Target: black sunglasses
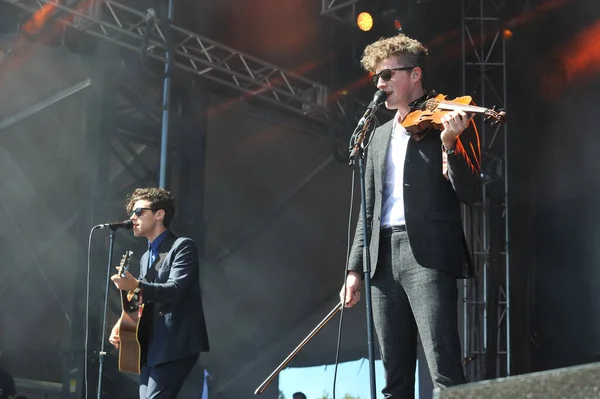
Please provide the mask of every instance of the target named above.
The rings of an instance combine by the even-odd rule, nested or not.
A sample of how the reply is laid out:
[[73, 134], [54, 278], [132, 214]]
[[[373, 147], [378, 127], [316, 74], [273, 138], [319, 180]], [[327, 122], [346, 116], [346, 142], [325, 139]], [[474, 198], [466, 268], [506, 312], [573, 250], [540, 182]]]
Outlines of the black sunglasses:
[[397, 68], [391, 68], [385, 69], [376, 74], [372, 75], [373, 83], [377, 86], [380, 77], [385, 83], [391, 79], [392, 75], [392, 71], [409, 71], [417, 67], [399, 67]]
[[138, 208], [134, 209], [130, 212], [129, 217], [131, 217], [135, 214], [138, 217], [140, 217], [142, 214], [144, 210], [152, 210], [152, 208]]

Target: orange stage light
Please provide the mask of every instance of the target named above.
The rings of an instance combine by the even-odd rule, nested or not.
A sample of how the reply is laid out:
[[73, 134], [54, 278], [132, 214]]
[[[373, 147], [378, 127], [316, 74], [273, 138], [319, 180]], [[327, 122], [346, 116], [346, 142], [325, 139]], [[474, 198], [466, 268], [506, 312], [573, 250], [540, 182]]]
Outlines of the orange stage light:
[[562, 53], [562, 62], [566, 78], [571, 79], [596, 74], [600, 72], [600, 20], [584, 30], [565, 47]]
[[372, 29], [373, 25], [373, 18], [371, 14], [367, 12], [361, 12], [357, 17], [357, 26], [363, 31], [368, 31]]

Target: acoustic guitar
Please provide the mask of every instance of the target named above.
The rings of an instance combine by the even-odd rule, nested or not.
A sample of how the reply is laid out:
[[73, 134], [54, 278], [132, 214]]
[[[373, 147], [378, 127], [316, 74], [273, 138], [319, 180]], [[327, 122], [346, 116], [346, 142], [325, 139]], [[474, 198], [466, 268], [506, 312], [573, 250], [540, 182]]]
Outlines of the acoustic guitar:
[[[119, 336], [120, 340], [119, 349], [118, 367], [121, 372], [140, 374], [142, 360], [145, 354], [147, 342], [147, 331], [145, 325], [142, 320], [144, 306], [141, 297], [141, 292], [137, 293], [133, 291], [126, 291], [120, 290], [121, 297], [122, 311], [119, 329]], [[129, 263], [133, 253], [132, 251], [126, 251], [122, 258], [119, 268], [119, 272], [122, 278], [129, 269]]]

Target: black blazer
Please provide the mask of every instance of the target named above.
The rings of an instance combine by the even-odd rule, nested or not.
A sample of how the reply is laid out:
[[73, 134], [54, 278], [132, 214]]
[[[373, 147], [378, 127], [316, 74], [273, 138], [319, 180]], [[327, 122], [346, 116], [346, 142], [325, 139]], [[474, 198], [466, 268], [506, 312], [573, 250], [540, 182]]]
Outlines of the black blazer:
[[[199, 261], [197, 248], [195, 242], [188, 238], [176, 238], [170, 231], [159, 249], [159, 256], [151, 266], [155, 271], [148, 271], [149, 250], [142, 256], [140, 262], [140, 271], [142, 282], [142, 296], [144, 304], [144, 318], [149, 324], [150, 334], [146, 359], [148, 366], [151, 366], [191, 356], [209, 350], [208, 338], [203, 310], [199, 278]], [[145, 277], [149, 277], [150, 281], [146, 281]]]
[[[479, 139], [475, 128], [471, 125], [459, 136], [455, 153], [448, 156], [448, 180], [442, 173], [442, 150], [440, 131], [431, 129], [420, 141], [413, 138], [409, 140], [405, 159], [403, 188], [406, 228], [411, 248], [418, 263], [425, 267], [451, 271], [459, 277], [464, 277], [467, 260], [471, 258], [463, 245], [464, 236], [461, 226], [460, 202], [470, 205], [479, 199], [481, 186], [480, 167], [481, 160]], [[367, 151], [365, 178], [367, 220], [372, 278], [377, 265], [380, 236], [384, 174], [394, 119], [374, 130], [372, 141]], [[361, 212], [358, 222], [349, 261], [349, 269], [363, 274], [363, 229]]]

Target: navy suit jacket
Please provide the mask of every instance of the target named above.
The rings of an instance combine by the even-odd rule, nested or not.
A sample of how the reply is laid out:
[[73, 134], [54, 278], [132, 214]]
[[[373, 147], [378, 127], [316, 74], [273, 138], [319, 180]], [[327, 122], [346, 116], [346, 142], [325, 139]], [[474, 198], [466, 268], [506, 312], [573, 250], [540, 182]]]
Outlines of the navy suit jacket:
[[[461, 226], [460, 202], [470, 205], [479, 199], [481, 185], [480, 168], [481, 158], [478, 134], [472, 123], [458, 138], [456, 152], [448, 157], [448, 180], [442, 173], [442, 145], [440, 137], [440, 131], [431, 129], [421, 140], [411, 138], [408, 143], [404, 167], [403, 189], [406, 230], [412, 251], [418, 263], [425, 267], [450, 271], [459, 277], [473, 276], [473, 272], [470, 268], [470, 255], [463, 244], [464, 236]], [[386, 163], [394, 119], [374, 130], [372, 142], [368, 148], [365, 176], [366, 204], [369, 247], [371, 263], [371, 278], [375, 273], [378, 257]], [[363, 274], [363, 228], [361, 211], [357, 225], [349, 261], [349, 269]]]
[[[149, 339], [146, 357], [147, 366], [151, 366], [191, 356], [209, 350], [208, 339], [202, 304], [199, 276], [199, 260], [197, 248], [195, 242], [188, 238], [177, 238], [170, 231], [159, 249], [159, 255], [150, 268], [154, 268], [157, 272], [148, 273], [149, 250], [141, 258], [140, 263], [142, 295], [144, 306], [144, 312], [142, 322], [146, 322], [149, 329]], [[152, 273], [155, 277], [150, 281], [146, 281], [145, 277], [151, 277]]]

